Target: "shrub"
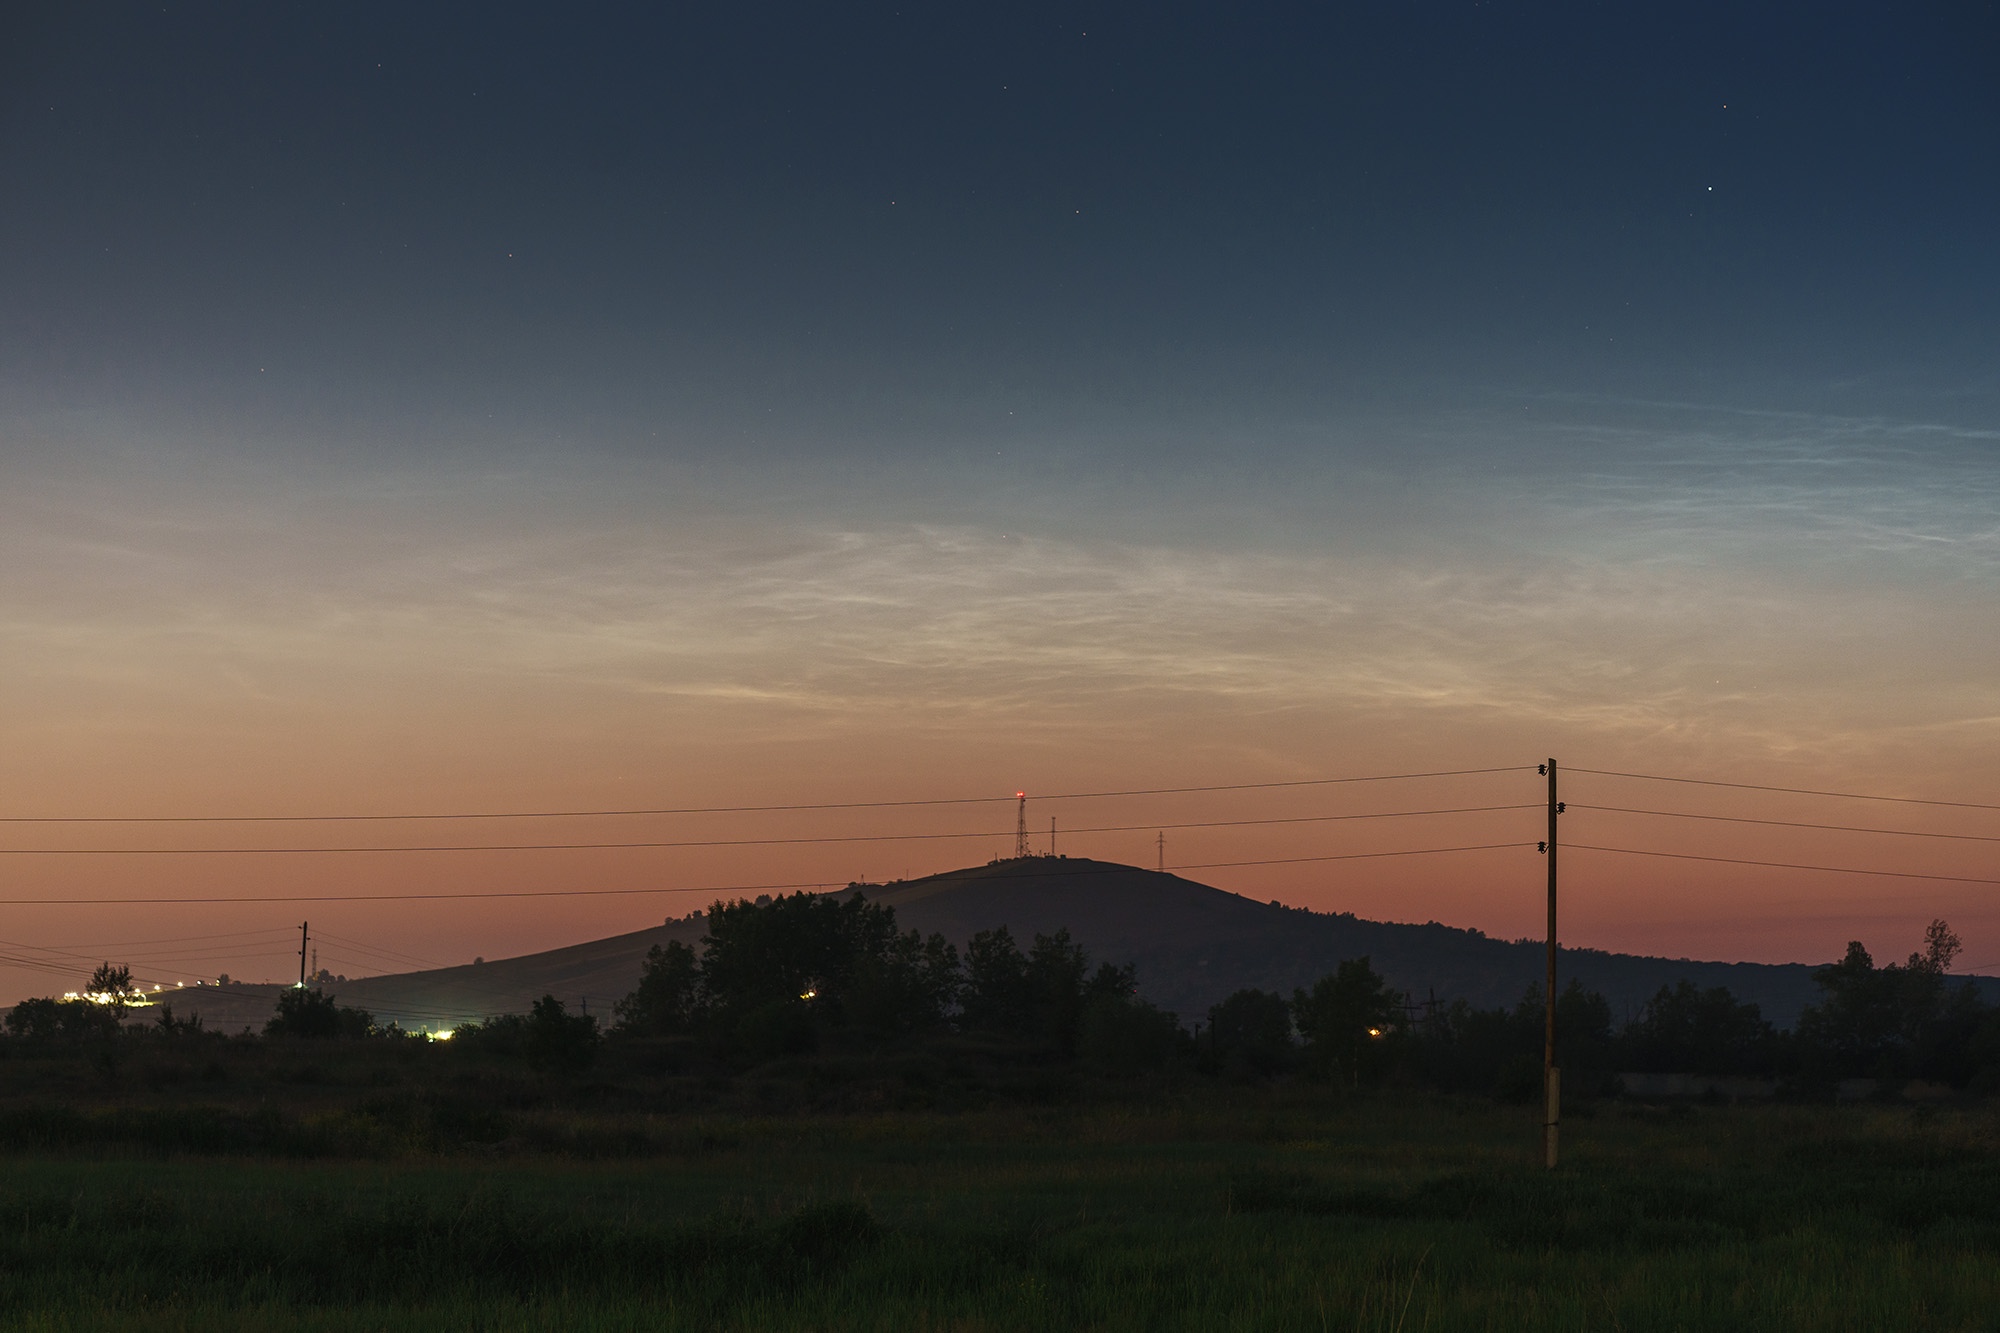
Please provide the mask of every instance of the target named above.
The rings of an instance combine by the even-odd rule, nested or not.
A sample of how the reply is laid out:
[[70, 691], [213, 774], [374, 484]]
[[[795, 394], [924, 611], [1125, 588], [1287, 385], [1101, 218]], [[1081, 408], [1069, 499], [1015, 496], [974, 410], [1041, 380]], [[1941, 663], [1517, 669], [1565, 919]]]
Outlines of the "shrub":
[[274, 1015], [265, 1025], [264, 1035], [316, 1039], [354, 1039], [368, 1037], [377, 1033], [372, 1014], [365, 1010], [337, 1005], [335, 998], [316, 988], [291, 987], [279, 994]]

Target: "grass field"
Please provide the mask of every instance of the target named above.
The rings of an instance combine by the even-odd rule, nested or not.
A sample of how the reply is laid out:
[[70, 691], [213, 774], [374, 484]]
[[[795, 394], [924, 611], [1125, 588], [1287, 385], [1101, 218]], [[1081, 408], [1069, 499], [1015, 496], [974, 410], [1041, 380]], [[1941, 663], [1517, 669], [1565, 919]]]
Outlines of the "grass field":
[[1403, 1093], [1347, 1097], [1313, 1088], [1231, 1089], [1208, 1085], [1066, 1107], [870, 1113], [673, 1114], [552, 1104], [479, 1120], [479, 1108], [410, 1098], [205, 1107], [197, 1087], [156, 1105], [132, 1096], [97, 1105], [14, 1102], [0, 1108], [0, 1308], [9, 1327], [157, 1329], [654, 1328], [833, 1329], [1992, 1329], [2000, 1326], [2000, 1114], [1985, 1107], [1598, 1107], [1566, 1124], [1564, 1168], [1552, 1175], [1536, 1167], [1533, 1111]]

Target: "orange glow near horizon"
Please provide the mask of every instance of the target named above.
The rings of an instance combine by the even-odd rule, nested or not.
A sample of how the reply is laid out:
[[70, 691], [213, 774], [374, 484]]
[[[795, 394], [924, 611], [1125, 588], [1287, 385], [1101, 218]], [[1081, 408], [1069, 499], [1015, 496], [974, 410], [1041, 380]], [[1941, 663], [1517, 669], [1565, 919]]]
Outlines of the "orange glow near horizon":
[[[1564, 762], [1565, 944], [1654, 954], [1768, 961], [1828, 961], [1852, 938], [1900, 958], [1939, 915], [1961, 931], [1968, 965], [2000, 963], [2000, 917], [1992, 843], [1793, 827], [1829, 824], [2000, 835], [1992, 812], [1842, 801], [1589, 775], [1592, 768], [2000, 804], [1988, 757], [2000, 706], [1988, 669], [1997, 632], [1976, 583], [1924, 589], [1746, 562], [1721, 570], [1636, 557], [1508, 563], [1485, 553], [1210, 549], [909, 526], [585, 522], [490, 505], [411, 516], [368, 496], [296, 511], [274, 493], [111, 501], [50, 485], [6, 514], [13, 630], [0, 652], [0, 687], [10, 702], [0, 806], [12, 819], [764, 806], [985, 797], [992, 803], [636, 817], [330, 824], [5, 824], [5, 848], [85, 847], [92, 855], [5, 855], [5, 898], [62, 901], [10, 907], [7, 939], [53, 970], [8, 972], [15, 996], [71, 989], [103, 954], [154, 980], [295, 975], [298, 920], [326, 929], [320, 966], [350, 975], [521, 953], [643, 927], [734, 893], [920, 876], [1011, 854], [1022, 792], [1122, 791], [1509, 766], [1514, 772], [1432, 780], [1091, 799], [1025, 798], [1061, 818], [1063, 852], [1150, 867], [1162, 830], [1181, 874], [1253, 897], [1395, 921], [1439, 921], [1513, 939], [1541, 932], [1542, 757]], [[573, 850], [124, 854], [117, 848], [437, 846], [568, 842], [707, 844]], [[1621, 854], [1594, 847], [1961, 877], [1919, 881]], [[266, 903], [98, 904], [85, 899], [245, 898]], [[553, 890], [607, 890], [599, 896], [459, 898]], [[1497, 849], [1377, 858], [1372, 853], [1490, 845]], [[400, 899], [308, 903], [317, 894]], [[227, 945], [189, 937], [257, 932]]]

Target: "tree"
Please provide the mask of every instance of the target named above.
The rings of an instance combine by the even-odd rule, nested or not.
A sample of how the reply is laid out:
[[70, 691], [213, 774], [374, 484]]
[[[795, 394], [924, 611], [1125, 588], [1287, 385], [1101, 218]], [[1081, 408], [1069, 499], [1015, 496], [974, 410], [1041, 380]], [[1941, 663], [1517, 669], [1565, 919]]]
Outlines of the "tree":
[[155, 1020], [155, 1030], [163, 1036], [198, 1037], [204, 1034], [204, 1022], [199, 1013], [185, 1019], [176, 1019], [171, 1004], [162, 1004]]
[[280, 993], [273, 1016], [265, 1025], [264, 1034], [268, 1037], [290, 1037], [310, 1039], [355, 1039], [369, 1037], [377, 1032], [372, 1014], [365, 1010], [337, 1005], [335, 998], [316, 988], [289, 987]]
[[1031, 1026], [1032, 999], [1027, 977], [1027, 962], [1005, 926], [976, 932], [968, 942], [965, 960], [965, 982], [962, 994], [961, 1025], [970, 1030], [1024, 1035]]
[[1533, 988], [1521, 1005], [1512, 1010], [1475, 1008], [1462, 998], [1429, 1007], [1416, 1027], [1409, 1053], [1416, 1072], [1429, 1083], [1449, 1091], [1493, 1095], [1509, 1100], [1524, 1100], [1539, 1092], [1543, 1029], [1539, 988]]
[[918, 1031], [940, 1025], [958, 1000], [962, 982], [957, 949], [937, 933], [925, 939], [913, 930], [899, 934], [892, 933], [875, 948], [855, 958], [844, 998], [846, 1023], [861, 1032], [882, 1034]]
[[800, 893], [711, 906], [699, 956], [684, 943], [672, 942], [649, 951], [638, 988], [617, 1005], [620, 1035], [658, 1035], [702, 1031], [725, 1044], [759, 1056], [799, 1053], [816, 1048], [821, 1030], [838, 1031], [870, 1040], [940, 1025], [958, 999], [961, 980], [958, 951], [941, 936], [897, 931], [893, 908], [868, 902], [862, 894], [824, 895]]
[[[1579, 1097], [1613, 1092], [1613, 1044], [1612, 1017], [1609, 1002], [1602, 994], [1586, 989], [1573, 978], [1556, 999], [1556, 1065], [1561, 1069], [1563, 1092]], [[1527, 1027], [1531, 1021], [1538, 1036], [1545, 1040], [1546, 1011], [1540, 999], [1539, 987], [1534, 987], [1526, 1004], [1533, 1018], [1517, 1017], [1517, 1027]], [[1541, 1042], [1536, 1042], [1536, 1058], [1539, 1066]], [[1537, 1067], [1536, 1080], [1539, 1086], [1540, 1073]]]
[[1137, 994], [1133, 967], [1101, 963], [1093, 975], [1088, 955], [1063, 928], [1050, 935], [1037, 935], [1024, 956], [1005, 927], [975, 933], [968, 945], [960, 1022], [968, 1030], [1002, 1033], [1049, 1045], [1066, 1054], [1075, 1054], [1087, 1007], [1096, 1000], [1130, 1000]]
[[1962, 941], [1943, 919], [1934, 919], [1926, 931], [1926, 949], [1923, 955], [1912, 954], [1907, 965], [1912, 970], [1923, 970], [1938, 976], [1944, 976], [1962, 949]]
[[702, 988], [701, 965], [693, 950], [683, 941], [672, 940], [648, 950], [638, 987], [615, 1005], [617, 1024], [614, 1030], [622, 1035], [665, 1036], [693, 1032], [703, 1014], [705, 1001]]
[[1089, 1064], [1116, 1071], [1163, 1069], [1180, 1054], [1188, 1041], [1175, 1016], [1132, 994], [1120, 994], [1106, 990], [1090, 996], [1083, 1007], [1076, 1043], [1077, 1054]]
[[523, 1049], [530, 1066], [547, 1072], [578, 1072], [588, 1067], [595, 1059], [600, 1038], [596, 1018], [584, 1014], [570, 1015], [560, 1000], [546, 994], [534, 1004], [526, 1021], [523, 1033]]
[[114, 1015], [120, 1016], [139, 992], [132, 982], [129, 966], [113, 966], [108, 961], [101, 964], [94, 970], [85, 986], [84, 995], [88, 1000], [108, 1006]]
[[1239, 990], [1209, 1010], [1209, 1054], [1218, 1068], [1237, 1075], [1268, 1076], [1289, 1066], [1297, 1054], [1292, 1033], [1291, 1007], [1282, 995], [1257, 989]]
[[957, 952], [942, 937], [897, 931], [893, 909], [868, 902], [862, 894], [824, 895], [798, 893], [761, 902], [717, 903], [709, 910], [700, 965], [702, 991], [717, 1023], [726, 1031], [749, 1014], [804, 1003], [817, 1025], [878, 1034], [922, 1027], [941, 1021], [957, 990]]
[[1621, 1034], [1622, 1066], [1639, 1072], [1721, 1075], [1744, 1075], [1769, 1071], [1776, 1056], [1777, 1034], [1755, 1003], [1738, 1003], [1727, 988], [1700, 989], [1691, 981], [1683, 980], [1671, 987], [1663, 987]]
[[1876, 968], [1865, 946], [1853, 940], [1840, 962], [1816, 970], [1812, 976], [1823, 992], [1823, 1002], [1804, 1011], [1795, 1032], [1808, 1072], [1823, 1076], [1857, 1075], [1889, 1079], [1913, 1076], [1961, 1077], [1967, 1048], [1980, 1024], [1978, 1000], [1964, 986], [1952, 991], [1946, 973], [1962, 946], [1945, 921], [1935, 919], [1927, 930], [1925, 951], [1911, 954], [1905, 963]]
[[84, 1040], [106, 1039], [119, 1033], [118, 1017], [111, 1007], [86, 1000], [60, 1000], [52, 998], [37, 998], [21, 1001], [6, 1015], [5, 1026], [11, 1037], [38, 1045], [71, 1045]]
[[1342, 962], [1335, 973], [1321, 978], [1310, 991], [1296, 989], [1292, 1001], [1293, 1020], [1305, 1042], [1308, 1061], [1317, 1072], [1341, 1077], [1357, 1086], [1364, 1066], [1377, 1063], [1372, 1054], [1386, 1040], [1400, 1019], [1400, 998], [1372, 968], [1368, 956]]
[[[1027, 956], [1025, 979], [1029, 997], [1031, 1033], [1066, 1055], [1074, 1054], [1083, 1011], [1090, 961], [1086, 952], [1072, 940], [1066, 928], [1049, 935], [1037, 934]], [[1121, 987], [1117, 969], [1112, 969], [1112, 976], [1100, 978], [1104, 991], [1115, 992]]]

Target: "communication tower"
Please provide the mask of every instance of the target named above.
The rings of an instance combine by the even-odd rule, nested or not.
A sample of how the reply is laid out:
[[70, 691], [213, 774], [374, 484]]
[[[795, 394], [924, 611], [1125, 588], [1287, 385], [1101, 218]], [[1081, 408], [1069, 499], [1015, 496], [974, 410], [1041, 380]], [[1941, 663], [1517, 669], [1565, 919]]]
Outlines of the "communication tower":
[[1015, 858], [1026, 858], [1031, 854], [1029, 844], [1025, 813], [1026, 796], [1024, 791], [1017, 792], [1018, 809], [1017, 814], [1017, 834], [1015, 852]]

